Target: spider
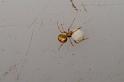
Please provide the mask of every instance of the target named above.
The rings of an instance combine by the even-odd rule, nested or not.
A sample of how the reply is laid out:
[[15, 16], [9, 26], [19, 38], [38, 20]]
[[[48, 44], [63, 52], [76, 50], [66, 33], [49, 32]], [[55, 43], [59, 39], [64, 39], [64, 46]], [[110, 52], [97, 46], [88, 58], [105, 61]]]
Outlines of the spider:
[[[69, 38], [69, 40], [72, 46], [74, 46], [73, 42], [72, 41], [72, 40], [77, 44], [84, 40], [89, 39], [85, 37], [84, 36], [84, 32], [80, 30], [82, 28], [80, 27], [76, 27], [75, 29], [71, 30], [69, 29], [71, 29], [75, 19], [75, 17], [72, 22], [67, 31], [65, 31], [63, 26], [62, 23], [59, 27], [58, 20], [57, 23], [58, 29], [60, 32], [60, 34], [58, 36], [58, 40], [61, 44], [59, 48], [60, 49], [63, 45], [63, 44], [67, 42]], [[60, 27], [61, 26], [62, 29], [60, 29]]]

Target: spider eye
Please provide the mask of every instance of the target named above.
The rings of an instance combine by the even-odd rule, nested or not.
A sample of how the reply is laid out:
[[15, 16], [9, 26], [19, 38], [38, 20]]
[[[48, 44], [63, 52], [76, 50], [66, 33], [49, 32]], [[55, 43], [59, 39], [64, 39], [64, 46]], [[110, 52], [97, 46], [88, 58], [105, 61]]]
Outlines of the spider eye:
[[64, 34], [60, 34], [58, 35], [58, 39], [61, 43], [65, 43], [67, 40], [67, 36]]

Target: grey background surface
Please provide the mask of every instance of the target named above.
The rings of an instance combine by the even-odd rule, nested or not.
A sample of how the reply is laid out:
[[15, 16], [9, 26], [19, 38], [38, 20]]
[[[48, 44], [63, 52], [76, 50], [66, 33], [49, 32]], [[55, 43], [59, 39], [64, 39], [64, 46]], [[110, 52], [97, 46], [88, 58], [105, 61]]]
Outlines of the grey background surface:
[[[62, 47], [60, 51], [57, 50], [60, 44], [57, 40], [57, 36], [59, 32], [57, 28], [57, 22], [64, 24], [65, 30], [70, 25], [77, 12], [73, 9], [71, 4], [69, 0], [1, 0], [0, 3], [0, 82], [124, 82], [124, 0], [75, 0], [75, 3], [80, 12], [78, 12], [77, 17], [75, 21], [73, 26], [80, 26], [84, 27], [81, 30], [85, 32], [86, 35], [89, 39], [79, 44], [72, 48], [69, 42]], [[82, 4], [84, 4], [88, 12], [84, 11]]]

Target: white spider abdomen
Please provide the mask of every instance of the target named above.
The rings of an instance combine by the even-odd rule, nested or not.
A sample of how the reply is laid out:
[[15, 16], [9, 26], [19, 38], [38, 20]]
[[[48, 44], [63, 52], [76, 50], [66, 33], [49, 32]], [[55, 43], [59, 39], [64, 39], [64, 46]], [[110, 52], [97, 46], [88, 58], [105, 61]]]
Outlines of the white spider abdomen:
[[79, 29], [78, 29], [72, 34], [72, 38], [76, 43], [80, 43], [84, 38], [84, 32], [83, 32]]

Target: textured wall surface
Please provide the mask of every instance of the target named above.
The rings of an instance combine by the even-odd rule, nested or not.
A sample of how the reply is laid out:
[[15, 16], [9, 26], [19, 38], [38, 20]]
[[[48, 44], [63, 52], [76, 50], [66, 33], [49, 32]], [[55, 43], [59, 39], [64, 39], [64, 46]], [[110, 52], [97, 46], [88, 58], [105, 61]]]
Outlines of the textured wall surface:
[[[0, 0], [0, 82], [124, 82], [124, 0], [75, 0], [74, 2], [78, 10], [79, 11], [75, 11], [71, 4], [70, 0]], [[71, 46], [69, 42], [62, 47], [60, 51], [57, 50], [60, 44], [57, 40], [57, 36], [59, 33], [57, 26], [57, 21], [63, 24], [65, 29], [70, 25], [76, 14], [77, 16], [73, 26], [80, 26], [84, 27], [81, 30], [85, 32], [85, 33], [89, 40], [82, 42], [74, 47]]]

